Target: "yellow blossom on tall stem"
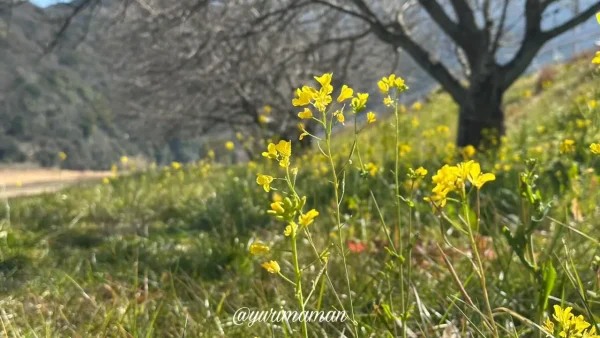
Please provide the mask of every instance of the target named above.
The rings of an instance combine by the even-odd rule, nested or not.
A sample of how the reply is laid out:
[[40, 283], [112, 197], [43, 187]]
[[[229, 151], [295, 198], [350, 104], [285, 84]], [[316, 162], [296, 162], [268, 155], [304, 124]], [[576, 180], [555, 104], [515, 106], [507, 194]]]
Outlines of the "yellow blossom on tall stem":
[[229, 141], [228, 140], [225, 144], [225, 148], [230, 151], [233, 151], [235, 148], [235, 144], [233, 142]]
[[313, 115], [310, 109], [309, 108], [305, 108], [302, 112], [298, 113], [298, 117], [302, 119], [309, 119], [313, 117]]
[[342, 102], [353, 97], [353, 89], [347, 86], [348, 85], [343, 85], [339, 95], [337, 99], [337, 102], [341, 103]]
[[270, 189], [270, 184], [272, 183], [274, 179], [272, 176], [260, 174], [257, 174], [257, 178], [256, 180], [257, 184], [261, 185], [266, 192], [269, 192], [271, 188]]
[[367, 115], [367, 123], [372, 123], [376, 122], [376, 114], [373, 112], [368, 112]]
[[279, 274], [280, 272], [280, 268], [279, 264], [275, 261], [270, 261], [262, 264], [262, 267], [270, 273], [275, 274]]
[[319, 215], [319, 212], [314, 209], [311, 210], [305, 214], [302, 214], [300, 217], [299, 223], [304, 226], [308, 226], [313, 223], [315, 218]]

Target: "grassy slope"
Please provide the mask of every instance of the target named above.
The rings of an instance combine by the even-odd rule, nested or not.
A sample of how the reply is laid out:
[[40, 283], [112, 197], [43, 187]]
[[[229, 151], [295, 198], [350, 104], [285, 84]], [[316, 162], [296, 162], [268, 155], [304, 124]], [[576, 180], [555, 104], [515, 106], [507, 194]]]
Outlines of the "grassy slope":
[[[1, 212], [0, 267], [3, 330], [26, 336], [136, 336], [179, 337], [186, 331], [187, 336], [248, 337], [248, 328], [231, 326], [231, 314], [241, 306], [269, 309], [280, 301], [293, 302], [292, 291], [260, 268], [259, 261], [247, 255], [248, 246], [256, 237], [271, 245], [284, 273], [290, 273], [282, 233], [283, 225], [264, 214], [272, 197], [254, 183], [256, 172], [275, 173], [278, 167], [261, 158], [258, 165], [223, 167], [207, 161], [181, 169], [150, 170], [89, 188], [75, 188], [36, 197], [11, 200]], [[534, 90], [534, 76], [519, 81], [506, 96], [511, 132], [499, 153], [475, 155], [485, 171], [494, 171], [498, 178], [483, 194], [483, 233], [494, 239], [488, 248], [492, 262], [488, 265], [495, 306], [505, 306], [533, 319], [534, 290], [530, 279], [499, 234], [502, 225], [514, 229], [522, 216], [518, 191], [518, 172], [524, 169], [523, 159], [532, 156], [540, 158], [540, 185], [545, 201], [554, 200], [552, 216], [587, 233], [597, 233], [597, 175], [587, 170], [597, 166], [586, 147], [597, 133], [594, 126], [579, 128], [577, 120], [593, 117], [585, 102], [597, 95], [598, 84], [587, 62], [557, 67], [557, 76], [551, 87], [529, 98], [522, 97], [525, 90]], [[356, 307], [362, 315], [361, 322], [380, 337], [389, 323], [373, 311], [373, 303], [382, 301], [380, 274], [386, 256], [375, 240], [384, 240], [376, 211], [367, 191], [373, 190], [385, 216], [392, 223], [394, 205], [389, 190], [394, 153], [393, 127], [382, 118], [361, 133], [361, 160], [377, 164], [377, 176], [362, 180], [357, 169], [350, 167], [346, 176], [346, 198], [342, 207], [349, 237], [367, 244], [369, 249], [361, 254], [351, 253], [350, 268], [353, 273]], [[432, 188], [429, 179], [418, 184], [414, 195], [417, 207], [413, 226], [420, 232], [415, 244], [415, 281], [421, 302], [433, 316], [422, 320], [443, 323], [442, 314], [448, 309], [450, 318], [459, 324], [462, 310], [476, 322], [479, 316], [462, 304], [451, 306], [450, 297], [458, 291], [433, 244], [441, 241], [438, 221], [422, 199]], [[446, 94], [432, 94], [420, 111], [410, 110], [403, 118], [403, 169], [424, 165], [431, 173], [446, 161], [455, 162], [461, 158], [449, 144], [454, 140], [456, 107]], [[292, 160], [300, 164], [299, 187], [309, 198], [308, 204], [321, 212], [313, 233], [317, 247], [327, 247], [335, 238], [328, 170], [320, 156], [308, 154]], [[546, 219], [538, 234], [539, 257], [564, 257], [564, 249], [552, 238], [563, 238], [569, 247], [578, 249], [576, 265], [593, 299], [599, 293], [590, 264], [599, 247]], [[565, 277], [552, 294], [574, 303], [578, 312], [583, 312], [576, 293]], [[470, 265], [455, 252], [448, 252], [463, 283], [471, 274]], [[338, 259], [332, 258], [328, 274], [339, 293], [344, 293]], [[570, 156], [558, 155], [558, 144], [566, 137], [577, 139], [577, 154]], [[337, 151], [350, 151], [351, 127], [337, 137]], [[268, 326], [258, 325], [250, 330], [263, 337], [270, 334]], [[327, 308], [336, 304], [328, 287], [322, 304]], [[481, 299], [479, 288], [473, 283], [466, 288], [475, 300]], [[302, 244], [304, 263], [314, 260], [306, 243]], [[458, 248], [465, 248], [465, 242], [453, 233], [449, 239]], [[449, 132], [437, 127], [447, 124]], [[588, 96], [575, 103], [575, 97]], [[554, 260], [558, 271], [561, 260]], [[326, 328], [331, 333], [341, 328]], [[276, 328], [274, 336], [283, 335]], [[449, 206], [449, 215], [456, 212]]]

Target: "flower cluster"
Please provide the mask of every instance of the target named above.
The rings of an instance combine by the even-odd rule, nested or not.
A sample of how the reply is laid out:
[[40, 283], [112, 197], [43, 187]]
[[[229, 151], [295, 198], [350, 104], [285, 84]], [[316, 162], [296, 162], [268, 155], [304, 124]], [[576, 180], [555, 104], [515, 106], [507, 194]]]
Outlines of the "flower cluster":
[[450, 192], [457, 191], [464, 195], [465, 185], [467, 181], [479, 190], [487, 182], [495, 180], [495, 175], [491, 173], [481, 173], [480, 163], [473, 161], [459, 163], [458, 165], [454, 166], [445, 165], [437, 171], [436, 175], [432, 176], [432, 182], [436, 185], [432, 190], [434, 195], [430, 197], [426, 197], [426, 201], [434, 203], [439, 206], [444, 207], [447, 201], [448, 195]]
[[285, 168], [289, 167], [291, 154], [292, 152], [291, 145], [291, 141], [285, 141], [281, 140], [278, 144], [270, 143], [268, 146], [267, 151], [262, 153], [262, 156], [270, 159], [274, 159], [278, 161], [281, 167]]
[[555, 305], [553, 317], [556, 322], [558, 327], [556, 327], [554, 322], [548, 318], [542, 327], [550, 333], [546, 337], [552, 337], [556, 329], [558, 329], [558, 337], [571, 338], [600, 338], [600, 336], [596, 334], [596, 327], [589, 327], [592, 325], [586, 321], [582, 315], [576, 316], [572, 313], [572, 307], [568, 307], [564, 310], [560, 305]]

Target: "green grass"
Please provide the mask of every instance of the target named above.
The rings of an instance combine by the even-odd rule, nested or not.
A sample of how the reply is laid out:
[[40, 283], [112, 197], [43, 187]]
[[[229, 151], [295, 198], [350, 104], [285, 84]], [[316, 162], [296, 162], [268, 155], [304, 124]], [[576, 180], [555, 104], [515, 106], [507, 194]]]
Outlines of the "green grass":
[[[249, 165], [224, 166], [207, 160], [179, 169], [156, 169], [114, 179], [108, 184], [68, 189], [52, 194], [10, 200], [0, 210], [0, 332], [9, 337], [284, 337], [282, 325], [234, 326], [231, 317], [240, 306], [264, 310], [281, 307], [294, 310], [293, 287], [259, 267], [264, 260], [277, 259], [285, 275], [292, 276], [293, 269], [283, 230], [286, 225], [266, 214], [274, 194], [265, 192], [255, 182], [257, 173], [280, 173], [277, 163], [261, 158]], [[507, 308], [534, 322], [538, 322], [537, 281], [519, 259], [501, 231], [506, 226], [513, 234], [535, 214], [522, 198], [518, 176], [527, 170], [525, 158], [537, 158], [537, 187], [550, 212], [538, 223], [532, 237], [536, 260], [551, 263], [558, 274], [548, 303], [569, 305], [592, 321], [600, 322], [599, 257], [598, 160], [587, 147], [599, 138], [598, 108], [588, 109], [587, 101], [600, 99], [597, 89], [600, 82], [587, 61], [557, 67], [555, 79], [550, 87], [528, 98], [522, 93], [535, 87], [535, 76], [522, 79], [505, 96], [510, 131], [499, 149], [475, 154], [485, 172], [493, 171], [498, 177], [481, 191], [481, 242], [492, 308]], [[413, 249], [410, 329], [426, 337], [440, 336], [448, 324], [477, 336], [484, 329], [479, 311], [484, 308], [483, 296], [471, 264], [459, 251], [469, 252], [468, 240], [437, 216], [423, 199], [432, 190], [431, 175], [445, 163], [461, 162], [460, 150], [453, 148], [457, 110], [448, 95], [437, 91], [429, 96], [420, 111], [410, 110], [401, 117], [402, 143], [406, 145], [401, 158], [401, 173], [423, 165], [430, 174], [417, 183], [413, 192], [411, 218], [415, 236], [409, 240]], [[394, 128], [381, 112], [376, 124], [366, 126], [359, 136], [362, 161], [376, 164], [377, 175], [361, 175], [355, 155], [345, 169], [344, 200], [340, 206], [346, 239], [366, 244], [366, 251], [347, 253], [355, 309], [363, 336], [383, 337], [398, 331], [397, 271], [386, 267], [391, 261], [379, 215], [393, 228], [396, 221], [392, 186], [395, 151]], [[292, 167], [298, 165], [297, 190], [308, 198], [307, 207], [321, 212], [311, 230], [314, 246], [335, 252], [338, 241], [328, 163], [317, 150], [296, 154], [297, 141], [293, 141]], [[337, 309], [336, 293], [346, 303], [346, 284], [340, 256], [331, 254], [327, 271], [330, 282], [324, 283], [322, 297], [313, 298], [308, 308]], [[537, 336], [537, 330], [528, 322], [503, 313], [495, 317], [503, 336]], [[342, 164], [350, 152], [354, 136], [351, 116], [347, 116], [346, 129], [334, 136], [337, 161]], [[298, 243], [301, 262], [306, 268], [305, 289], [319, 273], [315, 254], [306, 239]], [[309, 324], [311, 336], [336, 336], [352, 332], [346, 322], [326, 325]], [[468, 306], [435, 244], [441, 245], [475, 306]], [[247, 250], [255, 239], [271, 246], [270, 257], [252, 257]], [[574, 154], [559, 154], [559, 145], [567, 137], [576, 141]], [[461, 212], [450, 202], [445, 213], [456, 220]], [[401, 195], [409, 196], [409, 182], [401, 182]], [[403, 225], [408, 221], [409, 205], [402, 208]], [[298, 336], [300, 328], [292, 324], [293, 336]], [[448, 133], [436, 128], [448, 125]], [[573, 257], [572, 267], [567, 254]]]

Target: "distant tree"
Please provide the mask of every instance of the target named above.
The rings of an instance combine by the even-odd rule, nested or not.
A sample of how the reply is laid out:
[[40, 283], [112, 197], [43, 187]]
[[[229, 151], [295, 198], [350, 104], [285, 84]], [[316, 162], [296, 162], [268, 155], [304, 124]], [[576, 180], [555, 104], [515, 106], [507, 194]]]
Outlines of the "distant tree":
[[[301, 10], [300, 2], [305, 6], [317, 6], [336, 11], [354, 22], [356, 26], [363, 26], [384, 43], [403, 50], [447, 91], [460, 107], [458, 137], [457, 142], [458, 146], [479, 145], [482, 140], [482, 129], [495, 129], [501, 133], [505, 130], [502, 103], [504, 93], [526, 70], [545, 43], [584, 22], [600, 10], [600, 1], [587, 1], [588, 7], [551, 26], [549, 20], [544, 20], [544, 16], [551, 14], [560, 21], [559, 11], [565, 17], [566, 3], [578, 8], [582, 1], [536, 0], [421, 0], [402, 1], [373, 0], [288, 0], [275, 11]], [[434, 23], [452, 42], [465, 71], [465, 81], [451, 72], [451, 67], [433, 56], [426, 46], [429, 41], [412, 28], [416, 18], [430, 30]], [[504, 43], [516, 36], [519, 46], [509, 60], [501, 60], [499, 55]]]
[[[153, 1], [122, 1], [123, 27], [116, 29], [117, 43], [128, 47], [120, 50], [123, 68], [133, 73], [125, 77], [135, 110], [156, 117], [145, 121], [164, 129], [196, 131], [223, 125], [254, 129], [261, 125], [261, 106], [270, 105], [277, 114], [277, 123], [262, 125], [272, 132], [287, 135], [294, 127], [294, 111], [288, 108], [292, 90], [312, 75], [325, 71], [334, 71], [339, 82], [347, 76], [362, 77], [380, 70], [383, 59], [391, 66], [398, 50], [405, 52], [449, 93], [460, 108], [457, 145], [480, 145], [483, 129], [494, 129], [504, 134], [503, 94], [526, 70], [545, 43], [584, 22], [600, 9], [600, 1], [518, 0], [299, 0]], [[97, 6], [102, 0], [81, 0], [73, 5], [73, 15]], [[568, 4], [576, 8], [584, 6], [580, 2], [587, 4], [587, 8], [567, 13]], [[375, 44], [369, 36], [376, 36], [383, 44]], [[462, 75], [455, 72], [458, 65], [462, 65]], [[449, 43], [454, 56], [445, 52]], [[395, 52], [384, 49], [381, 45], [391, 47]], [[60, 31], [67, 29], [67, 20]]]

